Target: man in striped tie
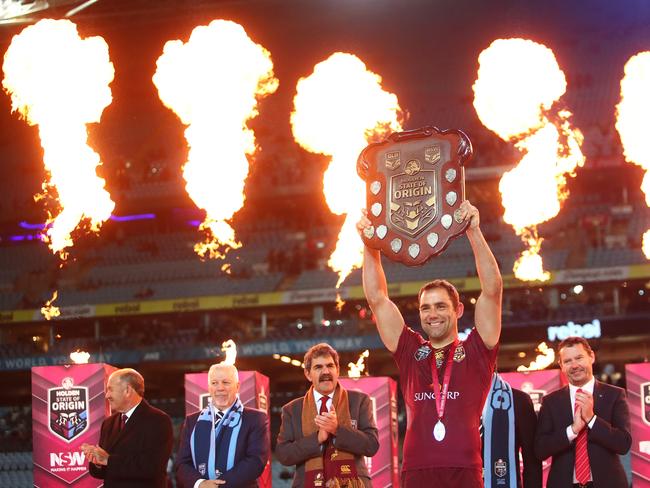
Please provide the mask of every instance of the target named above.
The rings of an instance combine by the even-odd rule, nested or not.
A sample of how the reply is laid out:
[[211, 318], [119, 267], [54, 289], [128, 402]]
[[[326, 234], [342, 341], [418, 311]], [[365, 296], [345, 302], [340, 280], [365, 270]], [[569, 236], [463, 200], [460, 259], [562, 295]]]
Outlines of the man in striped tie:
[[181, 433], [178, 452], [175, 465], [177, 486], [181, 488], [214, 488], [221, 485], [231, 488], [255, 488], [259, 486], [258, 479], [262, 474], [270, 456], [269, 421], [266, 411], [244, 406], [239, 397], [239, 376], [235, 365], [220, 363], [211, 366], [208, 373], [208, 391], [210, 395], [210, 401], [207, 407], [186, 417]]
[[628, 488], [628, 482], [618, 455], [623, 455], [629, 451], [631, 444], [629, 412], [624, 390], [595, 380], [593, 373], [595, 354], [587, 341], [580, 337], [569, 337], [559, 344], [559, 366], [568, 379], [569, 385], [553, 392], [544, 397], [539, 417], [535, 447], [538, 458], [542, 460], [552, 456], [552, 463], [546, 488], [574, 487], [587, 488]]

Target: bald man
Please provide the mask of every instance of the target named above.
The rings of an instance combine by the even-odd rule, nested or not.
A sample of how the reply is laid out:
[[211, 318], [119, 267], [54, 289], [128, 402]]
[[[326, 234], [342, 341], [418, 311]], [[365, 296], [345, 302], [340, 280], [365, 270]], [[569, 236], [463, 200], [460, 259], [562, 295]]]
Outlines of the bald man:
[[211, 366], [208, 373], [208, 389], [210, 396], [210, 401], [207, 407], [201, 411], [187, 416], [183, 425], [175, 469], [178, 486], [182, 488], [212, 488], [223, 484], [228, 488], [252, 488], [258, 486], [258, 479], [263, 472], [270, 456], [269, 420], [266, 412], [244, 406], [239, 398], [239, 382], [237, 369], [232, 365], [220, 363]]
[[81, 448], [89, 462], [90, 473], [94, 478], [104, 479], [104, 488], [167, 488], [166, 468], [172, 449], [173, 439], [172, 422], [167, 414], [149, 405], [144, 398], [144, 379], [136, 370], [127, 368], [115, 371], [110, 375], [106, 390], [106, 398], [113, 414], [102, 422], [99, 445], [82, 444]]

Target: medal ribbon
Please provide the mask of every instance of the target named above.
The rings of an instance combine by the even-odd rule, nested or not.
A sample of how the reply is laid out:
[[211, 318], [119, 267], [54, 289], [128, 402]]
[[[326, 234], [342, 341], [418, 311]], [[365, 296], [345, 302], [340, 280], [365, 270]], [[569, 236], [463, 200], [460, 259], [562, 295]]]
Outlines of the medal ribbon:
[[432, 370], [432, 374], [433, 380], [431, 385], [434, 391], [436, 405], [438, 416], [438, 420], [442, 421], [444, 414], [447, 397], [447, 393], [449, 388], [451, 373], [453, 366], [453, 358], [458, 342], [458, 338], [456, 338], [452, 344], [448, 352], [443, 379], [442, 392], [438, 379], [438, 373], [436, 363], [435, 354], [433, 355]]

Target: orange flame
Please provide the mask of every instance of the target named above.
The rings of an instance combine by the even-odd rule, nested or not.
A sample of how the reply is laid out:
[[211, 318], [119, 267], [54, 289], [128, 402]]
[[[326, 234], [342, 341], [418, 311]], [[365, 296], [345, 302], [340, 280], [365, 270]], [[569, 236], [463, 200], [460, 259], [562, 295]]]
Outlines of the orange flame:
[[356, 363], [348, 362], [348, 377], [353, 378], [360, 378], [361, 374], [366, 368], [365, 359], [369, 357], [369, 350], [366, 350], [362, 353], [361, 353]]
[[189, 148], [188, 159], [183, 169], [187, 192], [196, 204], [207, 212], [200, 229], [206, 232], [206, 241], [195, 245], [195, 251], [202, 257], [223, 258], [229, 249], [242, 246], [235, 237], [234, 229], [226, 222], [244, 205], [244, 186], [249, 170], [247, 155], [253, 155], [256, 151], [254, 132], [247, 127], [247, 122], [258, 114], [257, 106], [260, 99], [274, 92], [278, 86], [278, 81], [273, 75], [273, 64], [269, 52], [249, 38], [242, 26], [230, 21], [214, 20], [207, 26], [195, 27], [187, 43], [177, 40], [167, 42], [157, 62], [157, 68], [153, 81], [164, 104], [176, 113], [187, 127], [185, 135]]
[[237, 347], [235, 342], [231, 339], [223, 342], [221, 349], [225, 354], [225, 358], [222, 363], [230, 365], [235, 365], [237, 354]]
[[47, 301], [43, 307], [41, 307], [41, 313], [45, 319], [49, 321], [53, 318], [59, 317], [61, 314], [60, 309], [53, 304], [56, 300], [58, 296], [58, 291], [54, 289], [53, 295], [51, 299]]
[[85, 351], [81, 351], [77, 350], [70, 353], [69, 357], [72, 360], [74, 364], [86, 364], [88, 363], [90, 358], [90, 354], [89, 353]]
[[566, 190], [566, 176], [573, 176], [576, 167], [584, 165], [584, 157], [581, 152], [582, 134], [569, 123], [570, 113], [565, 110], [557, 110], [551, 115], [551, 108], [566, 91], [566, 80], [551, 49], [526, 39], [498, 39], [480, 54], [478, 76], [473, 88], [475, 93], [474, 104], [477, 114], [483, 124], [503, 139], [513, 141], [523, 155], [517, 166], [503, 175], [499, 186], [505, 210], [504, 220], [512, 226], [528, 247], [518, 259], [514, 269], [515, 275], [519, 280], [548, 280], [551, 275], [543, 270], [543, 263], [539, 252], [542, 241], [537, 234], [537, 225], [556, 216], [568, 194]]
[[358, 236], [355, 225], [361, 216], [361, 210], [365, 205], [365, 184], [356, 173], [357, 156], [368, 143], [393, 131], [401, 130], [401, 112], [396, 95], [382, 89], [380, 76], [368, 70], [359, 58], [351, 54], [337, 52], [324, 61], [316, 65], [312, 74], [298, 81], [291, 120], [292, 129], [295, 140], [305, 149], [311, 152], [331, 156], [331, 162], [324, 175], [323, 186], [326, 201], [333, 214], [347, 215], [338, 237], [336, 248], [327, 263], [339, 276], [337, 289], [353, 269], [361, 266], [363, 245]]
[[12, 111], [18, 111], [30, 125], [38, 125], [44, 155], [43, 162], [50, 178], [43, 184], [43, 196], [59, 201], [60, 211], [56, 216], [49, 215], [46, 236], [50, 248], [62, 258], [66, 258], [65, 248], [73, 245], [71, 234], [83, 220], [89, 221], [91, 230], [97, 232], [102, 223], [108, 219], [115, 205], [105, 187], [105, 180], [97, 176], [96, 169], [101, 165], [100, 156], [88, 146], [86, 124], [100, 121], [102, 111], [113, 101], [109, 86], [114, 76], [114, 69], [109, 59], [108, 46], [102, 37], [81, 38], [74, 23], [67, 20], [44, 19], [24, 30], [14, 37], [5, 55], [3, 67], [4, 74], [3, 87], [11, 95]]
[[548, 346], [545, 342], [541, 342], [536, 349], [539, 353], [535, 360], [531, 362], [528, 366], [521, 365], [517, 367], [517, 371], [521, 372], [530, 371], [535, 371], [545, 369], [555, 361], [555, 353], [553, 349]]
[[[642, 52], [630, 58], [624, 68], [625, 75], [621, 82], [621, 99], [616, 109], [617, 115], [616, 127], [620, 136], [626, 160], [642, 167], [645, 171], [644, 177], [641, 184], [641, 188], [646, 197], [646, 204], [650, 207], [650, 150], [647, 143], [647, 115], [650, 108], [650, 94], [648, 94], [648, 88], [650, 81], [650, 52]], [[642, 240], [642, 248], [646, 258], [650, 260], [650, 228], [644, 234]]]

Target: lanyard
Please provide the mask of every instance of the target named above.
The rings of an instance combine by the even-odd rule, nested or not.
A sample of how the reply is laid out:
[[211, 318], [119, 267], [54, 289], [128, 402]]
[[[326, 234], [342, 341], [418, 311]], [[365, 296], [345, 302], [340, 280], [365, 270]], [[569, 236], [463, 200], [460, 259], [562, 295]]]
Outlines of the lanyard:
[[436, 363], [435, 354], [433, 355], [432, 370], [432, 376], [433, 378], [432, 385], [435, 395], [436, 406], [439, 420], [443, 419], [451, 375], [451, 373], [453, 366], [453, 359], [458, 341], [457, 337], [453, 342], [448, 352], [443, 379], [442, 392], [438, 379], [438, 373]]

